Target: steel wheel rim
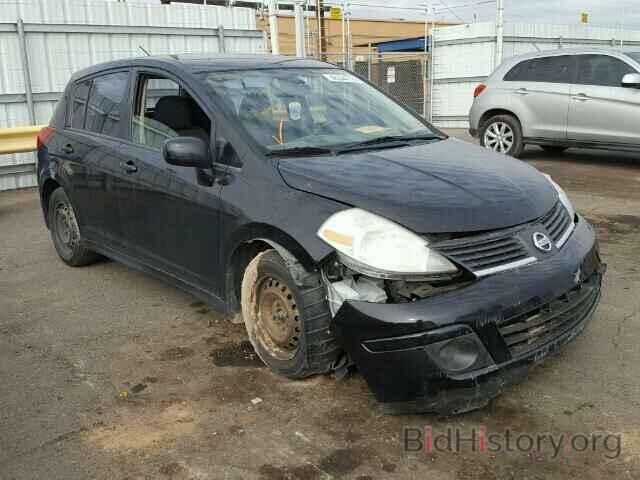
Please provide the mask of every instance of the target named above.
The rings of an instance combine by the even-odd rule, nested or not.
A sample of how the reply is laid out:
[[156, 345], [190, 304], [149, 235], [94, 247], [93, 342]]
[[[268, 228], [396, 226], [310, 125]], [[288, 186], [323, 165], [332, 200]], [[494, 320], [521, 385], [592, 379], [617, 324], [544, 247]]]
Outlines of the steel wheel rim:
[[494, 122], [485, 130], [484, 137], [484, 143], [485, 147], [500, 153], [506, 154], [512, 149], [514, 142], [514, 133], [512, 128], [505, 122]]
[[78, 245], [80, 240], [80, 235], [79, 230], [75, 216], [70, 206], [64, 203], [59, 203], [55, 209], [55, 220], [56, 228], [55, 233], [59, 243], [68, 254], [71, 254]]
[[298, 309], [293, 294], [285, 282], [274, 276], [266, 276], [258, 281], [257, 296], [257, 306], [256, 337], [268, 351], [270, 355], [280, 360], [290, 360], [295, 356], [299, 348], [301, 328]]

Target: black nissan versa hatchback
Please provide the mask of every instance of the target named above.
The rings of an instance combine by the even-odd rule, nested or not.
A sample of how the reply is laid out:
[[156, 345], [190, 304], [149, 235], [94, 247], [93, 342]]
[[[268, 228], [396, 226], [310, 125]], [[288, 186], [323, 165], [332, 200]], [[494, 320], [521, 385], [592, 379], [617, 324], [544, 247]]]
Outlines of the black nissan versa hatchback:
[[241, 315], [257, 355], [275, 372], [293, 379], [344, 369], [355, 363], [379, 401], [390, 411], [460, 412], [480, 407], [507, 386], [525, 377], [529, 367], [576, 337], [598, 305], [603, 272], [594, 230], [574, 209], [562, 189], [549, 178], [523, 162], [450, 138], [357, 76], [322, 62], [274, 56], [165, 56], [117, 61], [89, 68], [74, 75], [56, 109], [51, 122], [38, 137], [38, 178], [44, 216], [58, 254], [70, 266], [88, 265], [101, 254], [159, 277], [228, 313]]

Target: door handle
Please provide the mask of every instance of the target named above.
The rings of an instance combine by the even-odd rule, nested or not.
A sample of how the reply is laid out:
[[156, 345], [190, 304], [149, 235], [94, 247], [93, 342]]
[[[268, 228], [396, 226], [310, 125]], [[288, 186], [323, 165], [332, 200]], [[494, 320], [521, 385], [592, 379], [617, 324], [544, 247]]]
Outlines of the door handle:
[[66, 144], [61, 148], [64, 153], [68, 154], [72, 154], [74, 151], [74, 149], [72, 145], [68, 143], [69, 144]]
[[515, 93], [519, 95], [527, 95], [529, 93], [527, 89], [525, 88], [521, 88], [517, 90], [516, 91]]
[[572, 99], [583, 102], [589, 100], [589, 98], [586, 94], [582, 93], [578, 93], [580, 94], [574, 95], [573, 94]]
[[130, 173], [134, 173], [138, 171], [137, 167], [133, 161], [129, 160], [128, 161], [124, 161], [120, 162], [120, 166], [125, 172]]

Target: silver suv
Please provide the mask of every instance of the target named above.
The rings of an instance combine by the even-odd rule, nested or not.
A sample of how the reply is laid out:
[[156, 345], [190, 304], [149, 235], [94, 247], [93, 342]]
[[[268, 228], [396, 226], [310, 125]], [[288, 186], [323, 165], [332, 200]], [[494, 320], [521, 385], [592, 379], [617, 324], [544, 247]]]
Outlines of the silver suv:
[[613, 48], [601, 49], [568, 49], [540, 52], [510, 58], [501, 64], [486, 81], [475, 89], [474, 100], [470, 113], [470, 134], [480, 139], [480, 145], [518, 158], [526, 144], [540, 145], [544, 150], [559, 153], [570, 147], [611, 149], [633, 151], [640, 151], [640, 51]]

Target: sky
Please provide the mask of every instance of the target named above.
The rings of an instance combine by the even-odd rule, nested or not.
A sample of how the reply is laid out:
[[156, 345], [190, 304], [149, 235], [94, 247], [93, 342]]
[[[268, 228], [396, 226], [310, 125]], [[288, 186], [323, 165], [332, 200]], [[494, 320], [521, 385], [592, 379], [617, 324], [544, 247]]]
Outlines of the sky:
[[[568, 24], [579, 24], [582, 11], [589, 14], [589, 25], [640, 30], [640, 0], [505, 0], [505, 21], [518, 22]], [[436, 19], [458, 22], [472, 23], [475, 17], [478, 21], [491, 21], [495, 20], [496, 5], [494, 0], [431, 0], [436, 13]], [[427, 0], [350, 0], [353, 4], [353, 17], [372, 16], [373, 8], [354, 5], [360, 3], [404, 7], [423, 8]], [[415, 10], [399, 10], [388, 8], [380, 8], [375, 11], [375, 17], [415, 19], [424, 18], [424, 14]], [[340, 0], [329, 0], [328, 3], [340, 3]]]

